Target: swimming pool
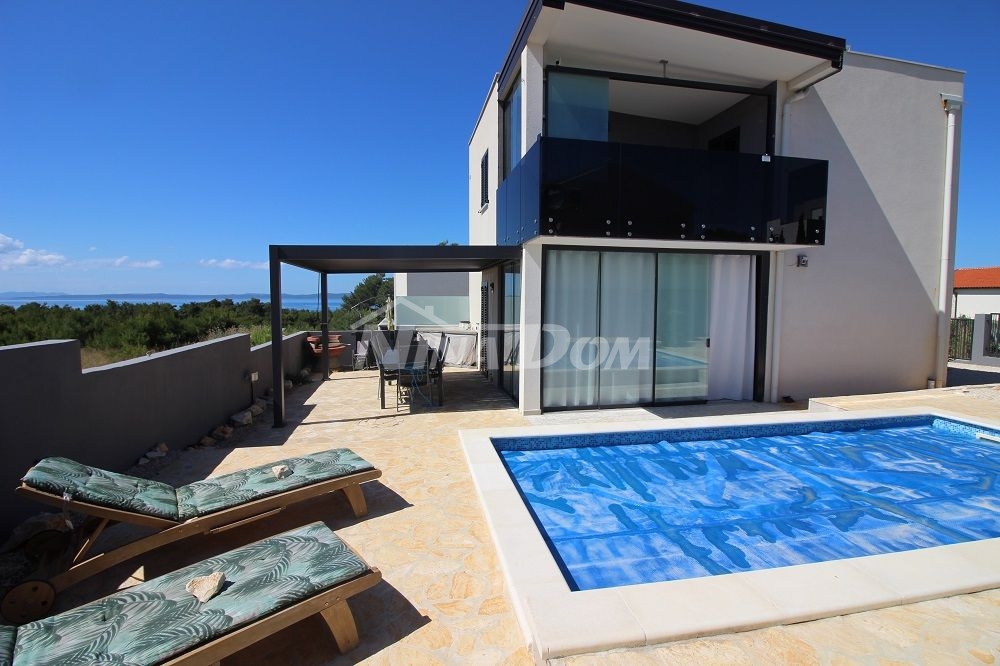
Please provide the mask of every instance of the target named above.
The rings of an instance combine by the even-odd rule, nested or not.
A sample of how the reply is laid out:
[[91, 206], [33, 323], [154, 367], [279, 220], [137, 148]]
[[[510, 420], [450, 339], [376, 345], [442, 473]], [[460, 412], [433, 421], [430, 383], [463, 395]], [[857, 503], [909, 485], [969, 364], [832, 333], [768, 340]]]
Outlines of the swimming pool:
[[810, 421], [771, 435], [774, 426], [644, 432], [637, 444], [634, 432], [566, 437], [495, 438], [493, 442], [574, 591], [723, 574], [863, 556], [1000, 537], [1000, 460], [996, 460], [1000, 433], [929, 415], [866, 420], [842, 425]]
[[[796, 412], [668, 420], [461, 431], [462, 444], [496, 545], [515, 611], [530, 646], [540, 659], [747, 630], [1000, 587], [1000, 502], [995, 495], [999, 444], [975, 440], [975, 431], [998, 434], [999, 421], [973, 422], [942, 411], [906, 409], [828, 414]], [[896, 435], [910, 428], [932, 427], [934, 437], [961, 436], [960, 447], [941, 441], [928, 445], [825, 441], [825, 434], [841, 431], [862, 439], [861, 431], [888, 425]], [[597, 442], [634, 448], [624, 461], [605, 460], [607, 446], [593, 447]], [[560, 478], [581, 481], [591, 499], [557, 487]], [[599, 546], [590, 533], [612, 526], [612, 543]], [[670, 495], [682, 499], [681, 508], [649, 510]], [[670, 572], [669, 579], [633, 577], [636, 571]], [[552, 449], [578, 455], [576, 462], [557, 462]], [[524, 472], [521, 489], [508, 472], [508, 465]], [[789, 471], [791, 459], [808, 472], [802, 478]], [[532, 510], [522, 499], [533, 495], [541, 499]], [[649, 560], [665, 553], [677, 556], [666, 563]], [[751, 441], [756, 437], [778, 438], [769, 444]], [[806, 436], [806, 443], [783, 439]], [[929, 482], [938, 473], [943, 484]], [[797, 516], [780, 512], [798, 508]], [[655, 478], [667, 479], [665, 490]], [[876, 504], [862, 506], [865, 496]]]

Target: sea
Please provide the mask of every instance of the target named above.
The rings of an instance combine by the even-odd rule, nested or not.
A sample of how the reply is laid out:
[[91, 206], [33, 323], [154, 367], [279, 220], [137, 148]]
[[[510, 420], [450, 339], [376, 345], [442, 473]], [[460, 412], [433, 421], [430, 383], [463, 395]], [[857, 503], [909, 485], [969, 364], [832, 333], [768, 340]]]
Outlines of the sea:
[[[104, 305], [110, 300], [127, 303], [166, 303], [176, 307], [186, 303], [228, 299], [238, 302], [256, 298], [265, 302], [270, 302], [270, 294], [263, 293], [197, 295], [169, 294], [104, 294], [84, 295], [62, 294], [0, 294], [0, 305], [7, 305], [16, 308], [28, 303], [37, 303], [49, 306], [67, 306], [80, 309], [93, 304]], [[282, 294], [282, 308], [320, 311], [320, 300], [318, 294]], [[329, 307], [331, 311], [340, 307], [345, 293], [329, 293]]]

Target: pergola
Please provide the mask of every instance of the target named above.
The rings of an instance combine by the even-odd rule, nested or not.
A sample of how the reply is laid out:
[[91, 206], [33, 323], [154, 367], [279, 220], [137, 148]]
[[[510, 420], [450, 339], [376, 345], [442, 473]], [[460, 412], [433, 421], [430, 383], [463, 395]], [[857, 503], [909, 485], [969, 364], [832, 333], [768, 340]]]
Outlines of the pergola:
[[324, 379], [328, 376], [329, 360], [326, 350], [328, 343], [329, 317], [327, 275], [334, 274], [417, 272], [478, 272], [495, 265], [520, 258], [522, 250], [517, 246], [452, 246], [442, 245], [420, 246], [296, 245], [271, 245], [269, 249], [273, 398], [274, 427], [282, 427], [285, 421], [284, 373], [282, 347], [281, 265], [286, 264], [313, 271], [320, 275], [321, 307], [321, 330], [323, 369]]

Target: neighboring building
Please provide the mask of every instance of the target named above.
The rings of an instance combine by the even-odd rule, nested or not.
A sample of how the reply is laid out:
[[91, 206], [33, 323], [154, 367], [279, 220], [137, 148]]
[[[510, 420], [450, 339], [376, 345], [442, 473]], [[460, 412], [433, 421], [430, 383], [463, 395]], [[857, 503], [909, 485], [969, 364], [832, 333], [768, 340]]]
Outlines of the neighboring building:
[[517, 399], [524, 413], [563, 409], [662, 404], [721, 398], [767, 400], [923, 388], [929, 379], [945, 380], [955, 225], [963, 72], [847, 51], [843, 39], [670, 0], [532, 0], [488, 92], [469, 145], [469, 244], [520, 246], [522, 259], [470, 276], [470, 319], [488, 324], [483, 356], [495, 381]]
[[444, 272], [408, 273], [396, 273], [394, 277], [394, 308], [395, 324], [401, 326], [440, 327], [458, 327], [464, 322], [469, 323], [469, 308], [468, 277], [466, 273]]
[[955, 269], [953, 290], [954, 296], [953, 317], [967, 317], [972, 318], [977, 314], [1000, 313], [1000, 267], [985, 267], [981, 268]]

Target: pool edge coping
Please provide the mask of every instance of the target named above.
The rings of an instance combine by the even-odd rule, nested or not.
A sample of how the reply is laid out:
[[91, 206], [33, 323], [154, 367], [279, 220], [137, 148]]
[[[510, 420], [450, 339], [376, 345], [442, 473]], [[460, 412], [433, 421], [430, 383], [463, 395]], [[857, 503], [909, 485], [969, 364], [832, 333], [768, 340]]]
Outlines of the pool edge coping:
[[628, 430], [663, 430], [810, 421], [848, 421], [884, 417], [924, 415], [952, 419], [983, 427], [998, 428], [1000, 423], [934, 408], [908, 407], [879, 410], [772, 412], [648, 421], [584, 423], [462, 430], [458, 434], [495, 545], [516, 616], [536, 661], [621, 648], [636, 648], [692, 638], [743, 631], [911, 603], [1000, 587], [1000, 538], [877, 555], [707, 577], [593, 590], [571, 591], [489, 438], [601, 433]]

